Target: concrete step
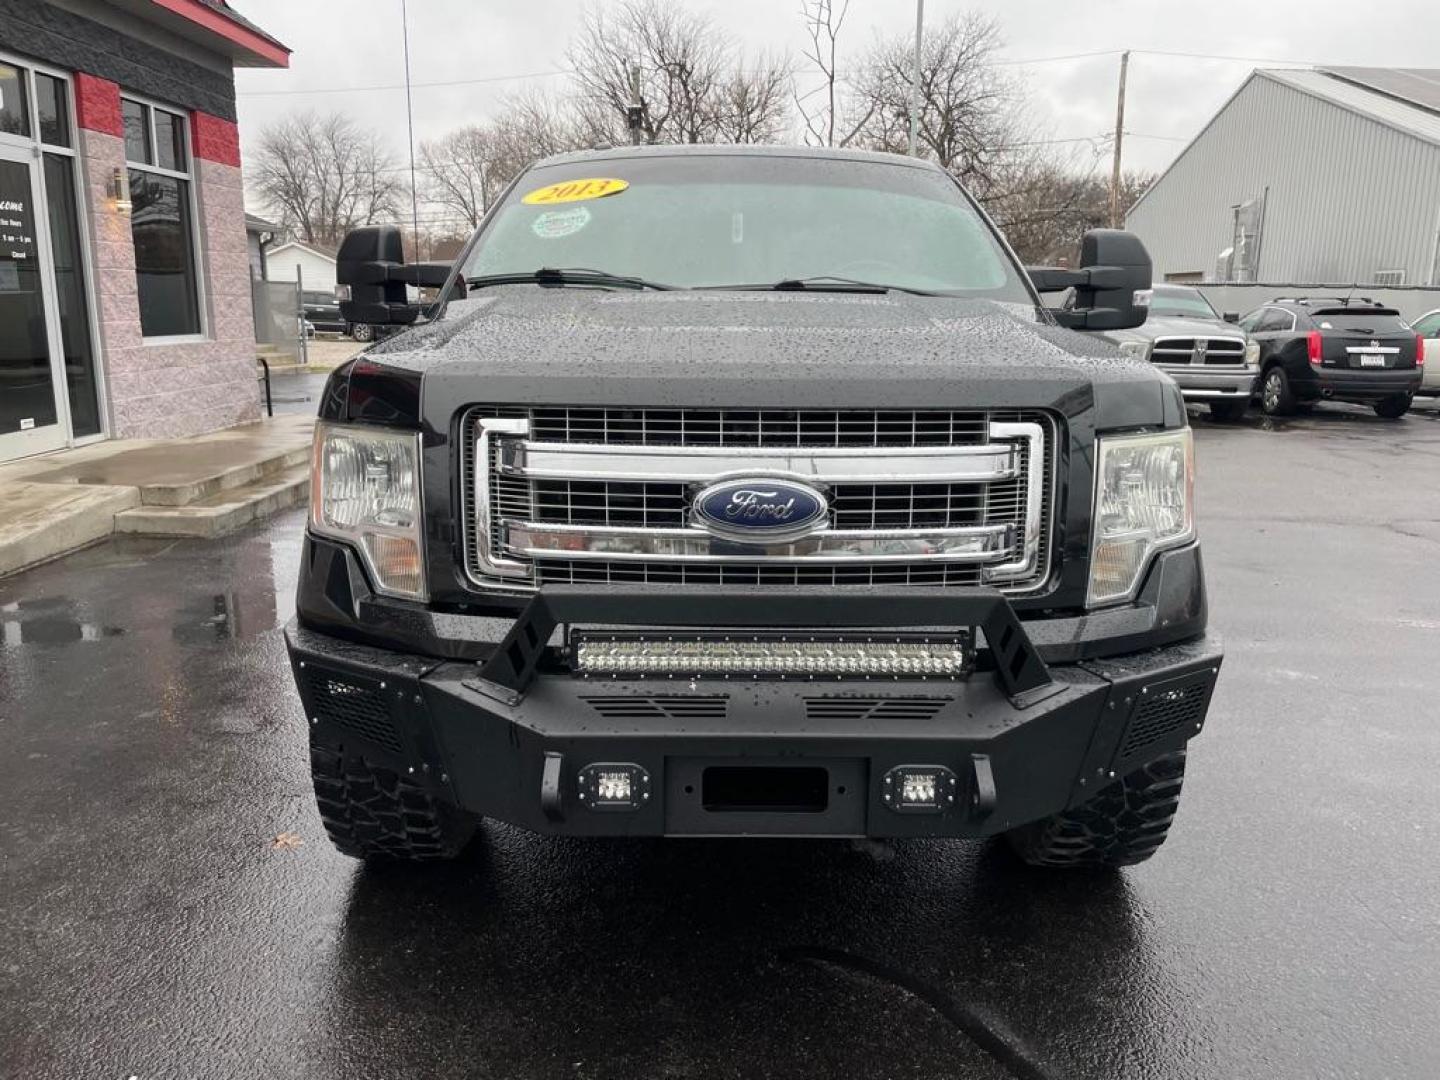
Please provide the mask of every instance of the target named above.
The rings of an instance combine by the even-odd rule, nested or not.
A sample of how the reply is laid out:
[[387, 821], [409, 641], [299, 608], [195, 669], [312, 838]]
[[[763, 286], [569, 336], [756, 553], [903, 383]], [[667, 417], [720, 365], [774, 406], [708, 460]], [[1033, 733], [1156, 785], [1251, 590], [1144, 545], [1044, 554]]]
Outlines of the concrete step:
[[308, 461], [314, 418], [302, 416], [281, 416], [265, 422], [242, 425], [179, 442], [162, 440], [138, 442], [132, 446], [114, 445], [118, 448], [102, 459], [77, 461], [50, 469], [38, 467], [23, 479], [39, 483], [122, 486], [137, 487], [142, 505], [173, 508], [190, 505], [229, 490], [262, 481]]
[[208, 475], [178, 482], [144, 484], [139, 487], [141, 503], [146, 506], [165, 507], [181, 507], [204, 504], [207, 500], [222, 496], [227, 492], [265, 482], [299, 467], [308, 469], [310, 447], [297, 447], [258, 460], [221, 467]]
[[227, 487], [183, 505], [144, 505], [115, 514], [115, 532], [149, 535], [211, 538], [222, 535], [306, 500], [309, 494], [310, 478], [308, 463], [291, 465], [243, 484]]
[[89, 545], [111, 535], [116, 515], [138, 505], [138, 497], [134, 488], [91, 485], [60, 485], [13, 482], [5, 485], [3, 497], [4, 512], [0, 516], [0, 575], [7, 574]]

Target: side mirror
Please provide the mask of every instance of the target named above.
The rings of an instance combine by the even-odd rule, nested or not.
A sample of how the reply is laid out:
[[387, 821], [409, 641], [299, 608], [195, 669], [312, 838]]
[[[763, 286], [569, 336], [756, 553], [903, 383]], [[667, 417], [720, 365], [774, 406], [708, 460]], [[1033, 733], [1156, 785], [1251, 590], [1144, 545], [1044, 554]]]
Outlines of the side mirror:
[[1234, 324], [1238, 324], [1241, 317], [1240, 313], [1231, 311], [1223, 313], [1223, 320], [1227, 323]]
[[[408, 301], [407, 287], [441, 288], [451, 275], [453, 264], [436, 262], [405, 264], [400, 229], [391, 225], [359, 227], [346, 235], [336, 256], [336, 285], [349, 288], [349, 298], [340, 302], [341, 315], [347, 322], [380, 326], [413, 324], [426, 305]], [[464, 295], [464, 286], [458, 283], [452, 294]]]
[[1075, 289], [1074, 302], [1070, 308], [1048, 309], [1061, 325], [1080, 330], [1112, 330], [1138, 327], [1146, 321], [1152, 286], [1152, 263], [1141, 241], [1131, 233], [1122, 230], [1097, 229], [1086, 232], [1082, 241], [1080, 270], [1043, 267], [1026, 268], [1037, 291], [1043, 293]]

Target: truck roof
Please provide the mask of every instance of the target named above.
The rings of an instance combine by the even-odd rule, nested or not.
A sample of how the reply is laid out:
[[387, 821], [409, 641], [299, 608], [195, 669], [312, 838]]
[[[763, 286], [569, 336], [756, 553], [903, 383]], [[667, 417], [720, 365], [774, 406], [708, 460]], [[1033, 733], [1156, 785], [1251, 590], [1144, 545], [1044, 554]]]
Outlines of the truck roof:
[[606, 147], [566, 152], [533, 162], [532, 168], [559, 164], [627, 159], [639, 157], [716, 156], [751, 156], [804, 158], [849, 161], [864, 161], [944, 172], [939, 165], [928, 160], [890, 153], [837, 148], [748, 144], [664, 144], [652, 145]]

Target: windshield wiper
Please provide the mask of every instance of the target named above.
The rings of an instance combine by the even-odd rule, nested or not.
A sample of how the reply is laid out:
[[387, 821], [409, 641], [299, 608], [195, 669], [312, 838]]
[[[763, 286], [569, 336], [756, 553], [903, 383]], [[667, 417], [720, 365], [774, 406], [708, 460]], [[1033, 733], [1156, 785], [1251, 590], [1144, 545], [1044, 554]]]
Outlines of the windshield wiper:
[[533, 271], [484, 275], [467, 278], [466, 285], [471, 288], [483, 287], [491, 285], [534, 283], [542, 285], [563, 285], [580, 284], [638, 289], [671, 290], [673, 286], [633, 276], [616, 274], [601, 270], [574, 267], [568, 268], [542, 267]]
[[936, 296], [941, 294], [932, 291], [886, 283], [871, 282], [831, 275], [816, 275], [803, 278], [789, 278], [767, 283], [712, 285], [698, 287], [708, 290], [763, 291], [824, 291], [880, 294], [891, 291], [898, 291], [920, 296]]

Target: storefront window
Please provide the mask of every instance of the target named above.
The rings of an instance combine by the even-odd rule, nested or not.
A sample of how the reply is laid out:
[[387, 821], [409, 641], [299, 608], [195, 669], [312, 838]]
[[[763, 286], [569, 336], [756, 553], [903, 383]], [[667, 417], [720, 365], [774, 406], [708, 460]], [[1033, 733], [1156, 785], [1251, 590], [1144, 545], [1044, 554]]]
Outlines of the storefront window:
[[72, 435], [76, 437], [98, 434], [101, 430], [96, 388], [97, 382], [85, 291], [79, 216], [75, 195], [72, 159], [47, 152], [44, 156], [44, 181], [51, 235], [57, 303], [60, 311], [65, 374], [71, 414]]
[[68, 107], [65, 82], [59, 78], [41, 73], [35, 73], [36, 100], [41, 142], [48, 145], [66, 147], [70, 146]]
[[152, 163], [152, 156], [150, 150], [149, 128], [146, 106], [130, 100], [122, 100], [122, 108], [125, 146], [127, 160], [134, 162]]
[[131, 230], [134, 245], [142, 332], [146, 338], [199, 334], [201, 329], [189, 167], [183, 116], [150, 105], [123, 99], [131, 203]]
[[26, 137], [30, 135], [29, 114], [25, 89], [25, 70], [12, 65], [0, 63], [0, 132]]

